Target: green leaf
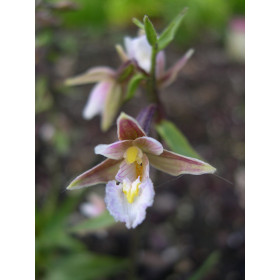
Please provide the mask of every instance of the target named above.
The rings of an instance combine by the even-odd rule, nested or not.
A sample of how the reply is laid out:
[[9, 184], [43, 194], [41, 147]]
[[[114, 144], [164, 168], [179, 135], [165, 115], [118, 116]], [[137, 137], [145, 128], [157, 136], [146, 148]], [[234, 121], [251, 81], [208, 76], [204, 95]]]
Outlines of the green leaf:
[[129, 264], [127, 260], [109, 256], [95, 255], [91, 254], [87, 252], [77, 254], [73, 254], [67, 257], [62, 258], [53, 260], [52, 264], [50, 264], [48, 272], [44, 279], [49, 280], [83, 280], [102, 279], [111, 275], [115, 275], [120, 272], [127, 268], [128, 264]]
[[145, 25], [136, 18], [134, 18], [133, 17], [132, 22], [136, 25], [141, 29], [145, 29], [144, 26]]
[[201, 158], [198, 153], [194, 150], [187, 139], [173, 123], [169, 121], [165, 120], [162, 120], [156, 127], [156, 129], [159, 134], [163, 139], [171, 150], [179, 154], [199, 159], [201, 159]]
[[139, 84], [144, 78], [145, 77], [141, 74], [136, 74], [138, 75], [133, 76], [130, 80], [127, 87], [127, 90], [125, 98], [125, 102], [126, 102], [133, 98], [134, 95]]
[[66, 197], [62, 203], [58, 203], [56, 199], [52, 196], [48, 198], [47, 202], [44, 204], [42, 208], [37, 208], [35, 212], [36, 226], [36, 251], [48, 250], [50, 252], [56, 248], [64, 248], [70, 250], [79, 250], [83, 248], [83, 244], [79, 241], [73, 238], [67, 234], [66, 227], [67, 222], [69, 215], [73, 212], [84, 193], [84, 190], [77, 195], [70, 195]]
[[144, 22], [144, 26], [147, 39], [149, 43], [152, 47], [155, 47], [157, 43], [157, 34], [154, 27], [152, 23], [149, 19], [148, 16], [145, 15], [143, 20]]
[[159, 50], [161, 50], [165, 48], [174, 38], [177, 31], [180, 25], [183, 18], [187, 11], [187, 8], [185, 8], [168, 26], [161, 34], [158, 39], [158, 46]]
[[218, 262], [220, 258], [220, 252], [216, 251], [212, 252], [200, 267], [196, 270], [192, 276], [187, 279], [192, 280], [197, 280], [204, 279], [205, 276], [208, 275], [211, 270]]
[[57, 228], [51, 231], [48, 230], [36, 238], [35, 246], [36, 252], [46, 252], [50, 253], [55, 250], [60, 249], [64, 249], [66, 250], [78, 252], [84, 250], [84, 246], [85, 247], [83, 243], [67, 234], [64, 227], [59, 231]]
[[107, 228], [115, 224], [116, 223], [114, 219], [109, 213], [108, 211], [105, 211], [103, 214], [95, 218], [92, 218], [84, 221], [70, 229], [72, 231], [70, 232], [81, 233], [85, 233], [94, 232], [94, 231]]

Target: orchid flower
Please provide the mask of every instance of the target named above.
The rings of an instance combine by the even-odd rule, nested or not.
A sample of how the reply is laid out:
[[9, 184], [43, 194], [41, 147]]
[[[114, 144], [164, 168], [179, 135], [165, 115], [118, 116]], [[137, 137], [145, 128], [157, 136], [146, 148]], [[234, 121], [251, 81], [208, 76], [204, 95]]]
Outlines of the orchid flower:
[[[146, 35], [141, 35], [135, 38], [125, 37], [124, 44], [126, 53], [120, 45], [116, 46], [118, 53], [123, 61], [131, 60], [135, 60], [138, 66], [143, 70], [148, 73], [150, 73], [151, 67], [151, 62], [152, 48], [147, 40]], [[165, 72], [165, 55], [164, 51], [160, 51], [157, 55], [156, 64], [156, 73], [158, 85], [160, 87], [166, 87], [172, 83], [176, 78], [178, 74], [192, 55], [195, 50], [191, 49], [169, 69]]]
[[117, 71], [114, 70], [108, 67], [96, 67], [90, 69], [85, 73], [72, 78], [67, 79], [66, 82], [67, 85], [79, 85], [91, 83], [97, 83], [92, 89], [89, 96], [86, 104], [83, 111], [83, 117], [86, 119], [90, 119], [99, 114], [101, 115], [101, 129], [104, 131], [108, 130], [112, 123], [121, 104], [122, 98], [122, 91], [121, 84], [117, 80]]
[[80, 210], [83, 215], [89, 218], [96, 217], [100, 216], [106, 209], [105, 203], [103, 198], [96, 194], [91, 194], [89, 197], [89, 201], [87, 202], [82, 203], [80, 206]]
[[190, 174], [197, 175], [209, 173], [214, 173], [216, 169], [210, 165], [200, 160], [180, 155], [164, 149], [161, 143], [147, 135], [137, 121], [123, 112], [117, 120], [118, 137], [119, 141], [108, 145], [99, 145], [95, 147], [95, 153], [107, 157], [107, 159], [79, 176], [71, 182], [67, 189], [77, 189], [94, 185], [101, 183], [107, 183], [106, 188], [105, 203], [111, 215], [118, 221], [126, 223], [126, 228], [134, 228], [144, 220], [146, 215], [146, 208], [153, 204], [154, 194], [154, 189], [153, 184], [149, 176], [149, 168], [150, 164], [157, 169], [174, 176], [182, 174]]

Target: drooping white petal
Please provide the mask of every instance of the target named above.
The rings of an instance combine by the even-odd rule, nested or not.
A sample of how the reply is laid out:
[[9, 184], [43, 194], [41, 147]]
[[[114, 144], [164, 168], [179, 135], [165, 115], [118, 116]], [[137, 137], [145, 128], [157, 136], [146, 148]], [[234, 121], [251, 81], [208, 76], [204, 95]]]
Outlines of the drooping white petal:
[[105, 104], [106, 98], [112, 86], [112, 82], [108, 81], [104, 81], [99, 83], [95, 85], [90, 93], [88, 100], [85, 107], [83, 111], [83, 117], [86, 119], [90, 119], [94, 117], [96, 115], [102, 112]]
[[135, 59], [140, 67], [149, 73], [150, 72], [151, 64], [151, 57], [152, 49], [147, 40], [145, 35], [132, 39], [128, 37], [125, 37], [125, 47], [128, 55], [130, 59]]
[[127, 54], [129, 58], [134, 58], [134, 52], [133, 39], [132, 39], [129, 37], [125, 37], [124, 39], [124, 43]]
[[146, 209], [153, 204], [154, 196], [154, 188], [151, 180], [148, 179], [139, 185], [139, 193], [132, 203], [129, 203], [123, 191], [123, 184], [116, 185], [116, 181], [110, 181], [106, 186], [106, 190], [105, 201], [107, 208], [116, 221], [124, 222], [127, 228], [134, 228], [141, 223], [142, 223], [146, 216]]

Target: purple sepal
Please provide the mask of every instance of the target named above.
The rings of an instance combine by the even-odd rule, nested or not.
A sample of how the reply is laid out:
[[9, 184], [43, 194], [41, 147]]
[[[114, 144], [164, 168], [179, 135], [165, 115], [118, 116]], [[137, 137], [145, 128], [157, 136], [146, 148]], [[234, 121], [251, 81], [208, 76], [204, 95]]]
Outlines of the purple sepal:
[[153, 117], [156, 110], [156, 106], [155, 104], [151, 104], [140, 111], [140, 112], [136, 118], [136, 119], [141, 126], [147, 135], [149, 132], [150, 128]]

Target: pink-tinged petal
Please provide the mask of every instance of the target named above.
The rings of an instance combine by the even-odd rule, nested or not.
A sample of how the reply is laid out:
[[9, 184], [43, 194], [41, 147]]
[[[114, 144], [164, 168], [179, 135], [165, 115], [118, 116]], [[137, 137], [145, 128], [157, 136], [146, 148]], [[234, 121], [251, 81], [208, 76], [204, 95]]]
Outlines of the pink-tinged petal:
[[138, 175], [137, 177], [136, 163], [128, 164], [127, 164], [125, 160], [123, 160], [120, 165], [120, 167], [118, 172], [116, 175], [115, 179], [120, 182], [123, 182], [124, 179], [128, 179], [132, 182], [137, 179]]
[[155, 139], [150, 137], [145, 136], [135, 139], [133, 142], [133, 144], [139, 148], [145, 153], [148, 153], [156, 155], [160, 155], [163, 151], [163, 147], [161, 143]]
[[213, 173], [217, 170], [210, 165], [200, 160], [184, 156], [165, 150], [164, 150], [162, 154], [158, 156], [147, 154], [151, 165], [157, 169], [174, 176], [177, 176], [183, 174], [201, 175], [202, 174]]
[[92, 83], [98, 82], [103, 80], [114, 79], [115, 73], [115, 71], [108, 67], [103, 66], [99, 67], [95, 67], [90, 69], [84, 73], [74, 77], [67, 79], [65, 83], [70, 86], [77, 85]]
[[[139, 185], [139, 194], [132, 203], [129, 203], [122, 190], [123, 186], [122, 184], [116, 184], [116, 181], [110, 181], [106, 186], [105, 202], [108, 210], [113, 217], [116, 221], [125, 222], [127, 229], [133, 228], [142, 223], [146, 216], [146, 208], [152, 206], [154, 199], [155, 194], [153, 185], [152, 180], [148, 179]], [[130, 182], [128, 181], [125, 183], [129, 184]]]
[[92, 194], [90, 197], [90, 201], [88, 202], [82, 203], [80, 207], [80, 210], [83, 215], [89, 218], [100, 216], [106, 209], [106, 206], [103, 198], [95, 194]]
[[119, 140], [134, 140], [139, 137], [146, 136], [145, 133], [137, 121], [133, 118], [122, 112], [117, 121], [118, 132], [118, 136]]
[[143, 153], [142, 164], [143, 169], [142, 172], [143, 172], [141, 177], [141, 181], [144, 181], [148, 179], [150, 174], [150, 169], [148, 157], [144, 154]]
[[167, 71], [163, 76], [159, 78], [159, 83], [161, 87], [166, 87], [172, 83], [176, 78], [178, 74], [193, 54], [195, 50], [191, 49], [178, 61], [176, 62], [174, 66]]
[[102, 144], [95, 147], [95, 152], [96, 154], [100, 154], [108, 158], [119, 160], [117, 159], [123, 159], [124, 154], [127, 149], [131, 146], [132, 146], [132, 141], [130, 140], [123, 140], [125, 141], [120, 141], [107, 145]]
[[67, 188], [69, 190], [75, 189], [79, 189], [85, 187], [91, 186], [102, 183], [105, 183], [115, 178], [116, 175], [118, 171], [121, 160], [117, 160], [107, 159], [91, 169], [85, 172], [73, 180]]
[[156, 62], [156, 75], [157, 77], [161, 77], [163, 75], [165, 68], [165, 55], [164, 51], [160, 51], [157, 55]]
[[95, 85], [92, 90], [90, 94], [87, 102], [85, 107], [83, 111], [83, 115], [84, 119], [88, 119], [87, 120], [92, 118], [103, 111], [104, 105], [108, 94], [112, 87], [112, 82], [105, 81], [107, 82], [101, 82]]
[[102, 114], [101, 124], [101, 128], [103, 131], [107, 131], [109, 129], [113, 122], [117, 114], [122, 103], [123, 98], [123, 94], [121, 86], [117, 83], [113, 83], [113, 85], [107, 96]]
[[122, 182], [126, 179], [130, 180], [131, 182], [135, 181], [139, 176], [142, 182], [148, 178], [149, 178], [149, 161], [146, 155], [144, 154], [143, 153], [142, 161], [142, 165], [140, 165], [136, 162], [129, 164], [124, 160], [120, 165], [119, 171], [118, 172], [115, 178], [117, 181]]

